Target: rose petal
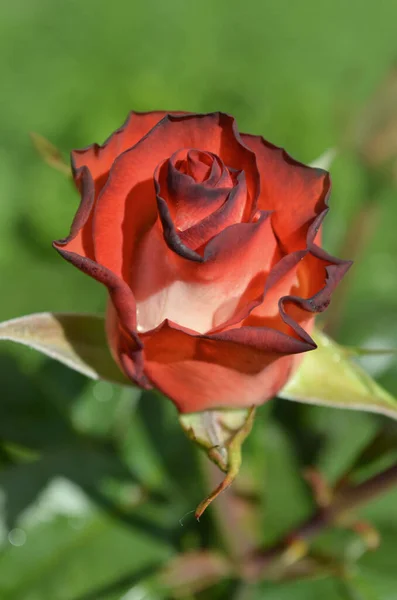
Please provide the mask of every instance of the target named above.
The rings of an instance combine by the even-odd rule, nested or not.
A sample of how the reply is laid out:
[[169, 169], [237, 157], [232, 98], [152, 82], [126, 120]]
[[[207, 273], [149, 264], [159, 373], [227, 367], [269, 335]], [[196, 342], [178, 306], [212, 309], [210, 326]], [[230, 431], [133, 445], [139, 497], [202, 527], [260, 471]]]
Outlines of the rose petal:
[[93, 144], [83, 149], [74, 150], [71, 154], [73, 171], [74, 172], [83, 166], [87, 166], [91, 173], [94, 182], [108, 173], [115, 159], [122, 153], [133, 146], [153, 128], [167, 113], [164, 111], [157, 111], [142, 113], [131, 111], [128, 116], [124, 124], [118, 129], [101, 145]]
[[217, 163], [214, 159], [214, 156], [201, 150], [193, 149], [188, 149], [186, 152], [186, 174], [190, 176], [195, 181], [199, 183], [213, 179], [217, 172]]
[[201, 247], [223, 230], [230, 225], [241, 223], [245, 210], [247, 198], [247, 189], [245, 173], [241, 172], [236, 175], [235, 187], [231, 190], [222, 206], [200, 222], [181, 232], [179, 236], [183, 244], [192, 248], [197, 249]]
[[157, 167], [154, 175], [158, 194], [164, 198], [167, 204], [176, 228], [182, 232], [211, 214], [223, 204], [234, 183], [232, 178], [219, 157], [212, 155], [211, 175], [204, 181], [197, 181], [190, 175], [179, 170], [177, 166], [183, 157], [187, 161], [193, 152], [185, 149], [176, 153], [170, 158]]
[[325, 211], [310, 227], [308, 235], [308, 250], [297, 251], [286, 256], [276, 264], [268, 276], [261, 302], [251, 305], [250, 315], [242, 322], [246, 326], [273, 326], [288, 334], [304, 340], [310, 340], [306, 330], [312, 319], [312, 315], [323, 311], [329, 305], [333, 291], [353, 262], [336, 258], [327, 253], [311, 241], [314, 237]]
[[261, 404], [275, 395], [287, 382], [293, 363], [293, 357], [284, 357], [268, 364], [259, 374], [245, 374], [217, 364], [200, 362], [196, 359], [166, 365], [150, 361], [146, 362], [146, 373], [153, 385], [173, 401], [181, 413], [187, 413], [225, 407], [230, 408], [241, 408]]
[[293, 366], [294, 358], [291, 353], [302, 352], [312, 347], [276, 331], [257, 330], [250, 328], [238, 331], [239, 340], [219, 337], [196, 336], [167, 321], [155, 331], [143, 335], [145, 346], [145, 372], [152, 383], [173, 400], [181, 412], [189, 412], [225, 406], [243, 407], [255, 404], [260, 404], [274, 395], [286, 381]]
[[[134, 381], [142, 387], [151, 387], [143, 371], [142, 343], [136, 332], [136, 305], [134, 296], [128, 285], [109, 270], [90, 259], [68, 251], [54, 243], [55, 247], [64, 259], [71, 263], [80, 270], [98, 281], [107, 287], [115, 314], [112, 330], [114, 334], [114, 341], [116, 345], [111, 344], [113, 355], [123, 357], [125, 353], [133, 363], [133, 368], [129, 374]], [[114, 329], [116, 325], [118, 330], [116, 335]], [[123, 359], [120, 363], [124, 366]]]
[[273, 225], [277, 236], [288, 253], [305, 247], [308, 228], [316, 217], [321, 214], [326, 207], [331, 185], [329, 174], [321, 169], [308, 167], [290, 157], [284, 150], [269, 143], [260, 136], [242, 134], [243, 141], [255, 152], [260, 179], [260, 187], [261, 191], [257, 206], [263, 210], [274, 210]]
[[72, 223], [69, 235], [65, 238], [53, 243], [57, 249], [62, 248], [65, 250], [94, 260], [95, 256], [92, 235], [92, 211], [95, 200], [95, 186], [91, 173], [87, 167], [83, 166], [76, 171], [75, 176], [75, 180], [81, 195], [81, 202]]
[[81, 203], [73, 221], [69, 235], [57, 243], [62, 245], [70, 251], [95, 260], [92, 226], [92, 211], [95, 200], [106, 181], [110, 168], [118, 155], [136, 143], [155, 125], [168, 113], [161, 111], [142, 113], [137, 113], [132, 111], [123, 125], [110, 136], [103, 145], [94, 144], [83, 149], [79, 149], [71, 151], [72, 172], [77, 187], [81, 195]]
[[309, 344], [313, 344], [310, 334], [314, 321], [314, 314], [323, 311], [329, 304], [333, 291], [353, 262], [334, 258], [312, 242], [316, 237], [316, 233], [327, 211], [324, 211], [308, 230], [308, 249], [294, 252], [277, 261], [266, 278], [264, 288], [262, 278], [253, 280], [234, 315], [220, 327], [214, 329], [209, 333], [233, 332], [241, 328], [252, 327], [274, 329]]
[[[194, 184], [178, 189], [180, 196], [169, 196], [169, 190], [165, 185], [163, 170], [166, 165], [162, 164], [155, 174], [155, 181], [156, 195], [159, 214], [163, 227], [165, 241], [172, 250], [183, 257], [200, 262], [200, 255], [197, 250], [228, 226], [242, 221], [247, 201], [247, 189], [245, 175], [242, 171], [233, 173], [234, 185], [232, 189], [215, 187], [215, 188]], [[196, 196], [194, 204], [188, 201]], [[197, 251], [192, 254], [189, 249]], [[221, 177], [221, 181], [225, 178]]]
[[250, 197], [249, 211], [256, 198], [258, 187], [258, 177], [254, 154], [241, 142], [233, 118], [220, 112], [207, 115], [166, 116], [143, 138], [132, 148], [121, 155], [112, 166], [108, 180], [98, 199], [94, 221], [95, 254], [99, 262], [117, 274], [128, 279], [134, 246], [155, 220], [156, 211], [152, 177], [156, 166], [179, 149], [185, 147], [202, 149], [219, 155], [227, 165], [245, 171]]
[[[126, 334], [124, 323], [119, 319], [120, 309], [115, 307], [114, 300], [110, 294], [106, 315], [106, 333], [109, 345], [113, 358], [123, 372], [137, 385], [146, 389], [151, 389], [152, 386], [144, 373], [144, 359], [142, 351], [143, 345], [141, 341], [136, 334], [135, 331], [131, 337]], [[135, 301], [132, 297], [132, 303], [135, 307]], [[134, 319], [136, 315], [134, 312]]]
[[[225, 321], [237, 310], [253, 279], [259, 276], [263, 277], [262, 290], [266, 274], [273, 264], [277, 246], [268, 213], [262, 213], [258, 221], [251, 223], [242, 223], [227, 227], [206, 245], [202, 263], [187, 261], [172, 252], [164, 252], [161, 227], [158, 223], [146, 237], [136, 258], [138, 267], [131, 285], [137, 300], [138, 320], [138, 327], [141, 332], [156, 328], [165, 319], [170, 319], [189, 329], [202, 333], [210, 330]], [[157, 261], [151, 260], [154, 255]]]

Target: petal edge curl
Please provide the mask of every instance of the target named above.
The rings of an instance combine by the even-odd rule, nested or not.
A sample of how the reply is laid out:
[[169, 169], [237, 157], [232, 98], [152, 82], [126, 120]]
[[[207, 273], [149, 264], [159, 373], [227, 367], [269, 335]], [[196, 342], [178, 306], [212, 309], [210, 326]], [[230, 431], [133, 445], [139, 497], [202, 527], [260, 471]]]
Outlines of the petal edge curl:
[[142, 355], [143, 344], [138, 335], [136, 329], [136, 310], [135, 299], [131, 290], [128, 285], [108, 269], [88, 258], [66, 250], [57, 242], [53, 242], [53, 246], [63, 258], [85, 273], [107, 287], [112, 303], [118, 316], [118, 321], [121, 325], [120, 330], [120, 336], [118, 342], [118, 348], [112, 348], [116, 355], [120, 357], [126, 352], [127, 347], [128, 353], [133, 355], [135, 367], [134, 376], [130, 373], [131, 378], [140, 386], [146, 388], [150, 385], [144, 373]]
[[265, 210], [275, 210], [274, 224], [276, 235], [288, 253], [295, 250], [302, 249], [302, 245], [307, 237], [306, 232], [311, 224], [323, 211], [327, 206], [331, 185], [329, 173], [322, 169], [308, 166], [293, 158], [282, 148], [272, 144], [260, 136], [248, 134], [242, 134], [242, 138], [248, 146], [255, 152], [260, 176], [261, 193], [258, 202], [258, 208]]
[[91, 235], [91, 229], [90, 224], [92, 221], [92, 213], [95, 202], [95, 184], [90, 171], [86, 166], [82, 166], [74, 174], [76, 184], [81, 194], [81, 198], [79, 206], [72, 222], [68, 236], [56, 242], [59, 246], [68, 247], [68, 251], [76, 253], [89, 258], [94, 259], [94, 247]]

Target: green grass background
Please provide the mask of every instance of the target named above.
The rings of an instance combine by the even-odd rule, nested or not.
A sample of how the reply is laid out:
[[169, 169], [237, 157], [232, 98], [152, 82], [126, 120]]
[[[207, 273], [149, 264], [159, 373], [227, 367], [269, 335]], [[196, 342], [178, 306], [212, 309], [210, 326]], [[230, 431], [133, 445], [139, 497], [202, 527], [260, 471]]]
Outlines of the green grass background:
[[[129, 110], [178, 109], [203, 112], [221, 110], [235, 115], [241, 131], [261, 134], [300, 160], [309, 162], [331, 147], [342, 148], [332, 168], [334, 188], [324, 239], [328, 250], [338, 252], [356, 216], [368, 198], [368, 175], [346, 137], [366, 102], [397, 58], [397, 4], [391, 0], [332, 1], [312, 0], [215, 0], [187, 1], [13, 0], [0, 6], [0, 234], [1, 320], [37, 311], [102, 311], [105, 299], [104, 290], [67, 264], [51, 248], [51, 241], [66, 235], [79, 198], [68, 180], [42, 162], [31, 145], [29, 131], [40, 133], [67, 154], [71, 149], [102, 141], [123, 122]], [[85, 382], [83, 378], [28, 351], [3, 344], [0, 356], [0, 436], [6, 450], [0, 457], [4, 512], [3, 540], [0, 552], [0, 598], [6, 600], [83, 600], [103, 598], [137, 600], [163, 597], [162, 593], [132, 582], [106, 593], [107, 585], [155, 561], [161, 561], [181, 549], [217, 545], [212, 526], [188, 524], [182, 534], [177, 519], [200, 499], [205, 487], [197, 483], [195, 455], [189, 456], [188, 443], [177, 430], [175, 411], [154, 397], [148, 400], [152, 413], [119, 390]], [[389, 426], [385, 420], [362, 414], [270, 403], [264, 410], [248, 447], [248, 456], [264, 483], [266, 505], [263, 541], [282, 532], [311, 506], [300, 476], [301, 465], [316, 462], [333, 478], [342, 473], [379, 430]], [[379, 216], [376, 231], [349, 275], [350, 287], [337, 337], [346, 343], [397, 346], [397, 190], [387, 178], [381, 178], [376, 194]], [[272, 585], [249, 589], [250, 599], [318, 598], [397, 599], [397, 577], [390, 557], [397, 540], [396, 496], [390, 496], [367, 511], [385, 532], [384, 549], [363, 560], [362, 571], [347, 584], [332, 580]], [[106, 508], [106, 497], [120, 505], [135, 476], [162, 490], [169, 501], [142, 508], [138, 524], [132, 510], [123, 521]], [[77, 499], [77, 515], [45, 495], [55, 476], [58, 487], [71, 480], [75, 487], [62, 495]], [[390, 392], [397, 394], [397, 367], [395, 361], [371, 363]], [[21, 529], [28, 535], [22, 547], [9, 543], [7, 528]], [[218, 587], [202, 598], [230, 598], [236, 589]], [[97, 481], [104, 480], [106, 495], [97, 499]], [[154, 535], [148, 535], [145, 518], [156, 524]], [[173, 526], [179, 541], [160, 530]], [[168, 448], [165, 458], [155, 448]]]

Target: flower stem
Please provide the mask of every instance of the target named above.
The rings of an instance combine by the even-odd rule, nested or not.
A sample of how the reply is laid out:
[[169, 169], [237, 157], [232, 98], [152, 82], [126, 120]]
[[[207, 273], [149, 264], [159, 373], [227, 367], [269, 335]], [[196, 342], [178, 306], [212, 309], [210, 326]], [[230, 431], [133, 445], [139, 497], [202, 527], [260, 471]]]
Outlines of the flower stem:
[[338, 522], [347, 513], [375, 498], [397, 485], [397, 463], [382, 472], [361, 483], [347, 487], [337, 495], [328, 507], [319, 509], [314, 515], [302, 524], [285, 538], [272, 547], [262, 550], [257, 550], [246, 559], [243, 565], [243, 577], [251, 580], [258, 580], [265, 576], [268, 568], [278, 561], [282, 560], [286, 553], [290, 552], [291, 546], [306, 544], [326, 528]]

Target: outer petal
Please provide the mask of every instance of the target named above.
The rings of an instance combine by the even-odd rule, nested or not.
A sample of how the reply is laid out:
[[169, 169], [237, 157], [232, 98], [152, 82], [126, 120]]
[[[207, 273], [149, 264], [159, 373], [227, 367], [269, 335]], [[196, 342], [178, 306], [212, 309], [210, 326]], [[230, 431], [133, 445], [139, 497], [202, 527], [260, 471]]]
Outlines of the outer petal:
[[218, 154], [229, 167], [245, 170], [250, 197], [249, 211], [255, 202], [258, 191], [258, 174], [256, 169], [255, 156], [241, 141], [235, 127], [235, 122], [230, 116], [220, 113], [214, 113], [208, 115], [166, 116], [143, 138], [132, 148], [124, 153], [115, 161], [110, 172], [109, 178], [98, 199], [94, 223], [95, 252], [98, 261], [118, 275], [123, 275], [128, 280], [132, 254], [135, 245], [156, 219], [156, 209], [152, 178], [156, 166], [179, 149], [184, 147], [197, 148]]
[[269, 143], [260, 136], [242, 134], [243, 141], [255, 152], [260, 179], [261, 192], [258, 202], [258, 207], [263, 210], [274, 210], [273, 225], [277, 236], [286, 253], [294, 251], [305, 247], [308, 228], [313, 222], [326, 208], [331, 185], [329, 174], [321, 169], [309, 167], [291, 158], [284, 150]]
[[[72, 166], [74, 173], [84, 165], [89, 169], [94, 180], [95, 181], [107, 175], [115, 159], [125, 151], [133, 146], [153, 128], [167, 113], [164, 111], [157, 111], [142, 113], [131, 111], [128, 116], [124, 124], [117, 130], [101, 145], [93, 144], [83, 149], [74, 150], [71, 154], [72, 162]], [[176, 112], [175, 114], [185, 114]]]
[[261, 404], [277, 394], [287, 381], [293, 365], [293, 357], [289, 356], [270, 363], [259, 374], [245, 374], [217, 364], [201, 362], [196, 360], [183, 361], [166, 365], [149, 361], [146, 364], [146, 372], [153, 385], [172, 400], [181, 413], [200, 411], [217, 408], [240, 408]]
[[273, 326], [288, 334], [307, 341], [311, 339], [306, 330], [312, 319], [313, 314], [324, 311], [330, 302], [333, 291], [352, 264], [352, 262], [336, 258], [327, 253], [314, 243], [318, 231], [327, 209], [311, 225], [308, 232], [306, 249], [294, 252], [286, 256], [276, 264], [268, 276], [263, 294], [260, 298], [249, 307], [249, 316], [242, 321], [245, 326]]
[[81, 202], [72, 223], [69, 235], [65, 238], [53, 243], [58, 250], [61, 247], [68, 251], [94, 260], [94, 246], [92, 236], [92, 212], [95, 201], [95, 184], [90, 171], [87, 167], [83, 166], [75, 173], [75, 180], [81, 195]]
[[[141, 336], [144, 343], [143, 357], [145, 374], [152, 384], [172, 399], [181, 412], [199, 411], [219, 407], [242, 407], [262, 403], [276, 394], [286, 382], [297, 358], [294, 354], [301, 353], [313, 347], [277, 331], [249, 328], [244, 331], [240, 329], [239, 339], [223, 339], [218, 336], [203, 336], [197, 335], [166, 320], [160, 327]], [[110, 306], [112, 315], [107, 328], [110, 344], [118, 353], [120, 365], [129, 377], [136, 380], [135, 356], [120, 345], [120, 326], [114, 310]]]
[[173, 400], [181, 412], [199, 411], [223, 406], [240, 407], [262, 403], [277, 393], [285, 383], [293, 366], [294, 358], [290, 355], [311, 349], [311, 346], [276, 331], [248, 328], [239, 331], [240, 340], [223, 338], [216, 336], [195, 336], [173, 324], [166, 322], [157, 331], [142, 335], [145, 345], [145, 372], [152, 383]]
[[[54, 242], [54, 246], [65, 260], [71, 263], [83, 272], [105, 285], [108, 289], [114, 310], [115, 317], [112, 323], [117, 323], [118, 333], [111, 344], [112, 352], [115, 357], [127, 354], [128, 360], [132, 362], [132, 367], [129, 372], [129, 376], [139, 385], [146, 388], [151, 387], [143, 371], [142, 343], [136, 332], [136, 306], [134, 297], [132, 292], [128, 285], [110, 271], [92, 260], [74, 253], [66, 251], [58, 244]], [[114, 327], [110, 328], [114, 331]]]
[[72, 172], [77, 187], [81, 195], [81, 203], [73, 221], [69, 236], [57, 243], [69, 251], [93, 259], [95, 258], [92, 228], [92, 214], [95, 201], [108, 177], [109, 171], [113, 163], [120, 154], [135, 144], [168, 113], [160, 111], [145, 113], [137, 113], [132, 111], [123, 125], [108, 138], [103, 145], [94, 144], [80, 150], [73, 150], [71, 154]]

